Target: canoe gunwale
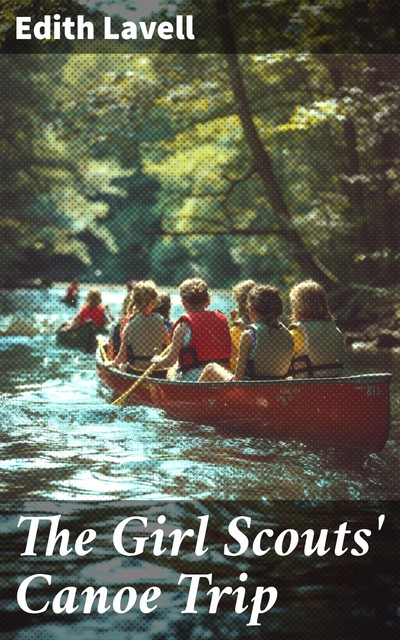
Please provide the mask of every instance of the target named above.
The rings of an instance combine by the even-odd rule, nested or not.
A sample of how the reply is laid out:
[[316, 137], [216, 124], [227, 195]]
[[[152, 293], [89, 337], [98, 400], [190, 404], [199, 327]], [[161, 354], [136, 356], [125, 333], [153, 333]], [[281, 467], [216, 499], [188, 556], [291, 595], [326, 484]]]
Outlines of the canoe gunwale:
[[[295, 386], [322, 384], [371, 384], [390, 383], [392, 378], [392, 373], [371, 373], [347, 376], [318, 378], [268, 380], [254, 380], [213, 382], [209, 382], [166, 380], [159, 378], [149, 378], [148, 380], [162, 386], [180, 387], [189, 388], [198, 387], [200, 383], [202, 387], [211, 388], [248, 387], [252, 388], [256, 387]], [[106, 367], [102, 360], [99, 350], [96, 351], [96, 363], [98, 367], [109, 371], [116, 377], [134, 382], [139, 379], [139, 376], [121, 371], [113, 367]]]
[[[226, 432], [248, 435], [252, 433], [263, 437], [307, 441], [329, 446], [340, 446], [368, 453], [380, 451], [388, 439], [390, 427], [390, 373], [369, 373], [344, 377], [231, 382], [190, 382], [149, 378], [132, 393], [127, 404], [155, 407], [166, 412], [167, 417], [187, 423], [209, 425]], [[99, 382], [110, 391], [115, 399], [127, 391], [139, 377], [105, 366], [98, 352], [96, 359]]]

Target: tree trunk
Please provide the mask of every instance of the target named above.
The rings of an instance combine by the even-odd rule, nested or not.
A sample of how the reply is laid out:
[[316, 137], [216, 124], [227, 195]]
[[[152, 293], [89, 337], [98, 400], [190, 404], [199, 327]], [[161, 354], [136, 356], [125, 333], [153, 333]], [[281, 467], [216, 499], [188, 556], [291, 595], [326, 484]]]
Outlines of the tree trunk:
[[229, 21], [228, 14], [227, 0], [216, 0], [216, 7], [219, 26], [219, 30], [228, 67], [228, 73], [234, 98], [246, 141], [251, 153], [255, 172], [259, 175], [273, 210], [280, 223], [280, 234], [289, 245], [293, 259], [297, 262], [306, 275], [313, 278], [328, 287], [338, 282], [337, 278], [313, 256], [294, 225], [282, 190], [276, 176], [271, 158], [264, 147], [254, 123], [242, 75], [233, 32]]
[[[364, 184], [360, 181], [355, 182], [342, 185], [345, 194], [349, 199], [352, 217], [359, 221], [361, 248], [364, 252], [369, 253], [373, 251], [375, 247], [375, 238], [373, 233], [371, 233], [371, 226], [367, 220], [365, 206], [366, 200]], [[343, 131], [347, 157], [344, 168], [345, 174], [349, 177], [360, 176], [362, 172], [359, 154], [357, 147], [357, 133], [354, 121], [348, 116], [343, 123]], [[319, 58], [322, 62], [329, 72], [333, 87], [338, 98], [344, 98], [344, 82], [342, 70], [336, 56], [320, 56]]]
[[400, 137], [397, 126], [400, 116], [400, 109], [396, 98], [395, 104], [391, 94], [397, 90], [398, 80], [398, 68], [395, 64], [392, 57], [387, 55], [372, 55], [367, 57], [373, 70], [370, 76], [370, 91], [377, 96], [387, 92], [388, 98], [387, 102], [391, 108], [390, 115], [376, 128], [377, 138], [375, 146], [375, 151], [377, 174], [375, 181], [378, 224], [378, 232], [376, 236], [376, 243], [378, 242], [381, 248], [387, 248], [397, 254], [400, 243], [400, 229], [398, 219], [398, 208], [399, 198], [393, 187], [393, 180], [389, 179], [390, 170], [397, 172], [400, 141]]

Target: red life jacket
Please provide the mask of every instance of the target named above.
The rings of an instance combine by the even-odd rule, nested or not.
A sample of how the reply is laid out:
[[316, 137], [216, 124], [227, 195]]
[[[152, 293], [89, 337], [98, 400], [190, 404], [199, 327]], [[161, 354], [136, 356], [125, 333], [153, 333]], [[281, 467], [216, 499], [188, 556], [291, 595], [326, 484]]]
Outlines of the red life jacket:
[[107, 319], [105, 313], [105, 307], [100, 305], [90, 308], [85, 304], [81, 309], [78, 316], [81, 323], [84, 323], [91, 319], [95, 325], [101, 327], [107, 323]]
[[181, 315], [175, 324], [173, 330], [174, 331], [179, 324], [183, 322], [187, 323], [190, 327], [191, 331], [191, 338], [189, 343], [180, 350], [179, 359], [179, 366], [182, 371], [187, 371], [193, 368], [201, 367], [210, 362], [218, 362], [222, 364], [229, 364], [231, 352], [231, 340], [228, 322], [224, 314], [219, 311], [209, 311], [203, 310]]
[[79, 292], [79, 287], [76, 285], [72, 285], [71, 283], [67, 289], [66, 296], [65, 296], [67, 300], [70, 300], [71, 298], [75, 298], [78, 296]]

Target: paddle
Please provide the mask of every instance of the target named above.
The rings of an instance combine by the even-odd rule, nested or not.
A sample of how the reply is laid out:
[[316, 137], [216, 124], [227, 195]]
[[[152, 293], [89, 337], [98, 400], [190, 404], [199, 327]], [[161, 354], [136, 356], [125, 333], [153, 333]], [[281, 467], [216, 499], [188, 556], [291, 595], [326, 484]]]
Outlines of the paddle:
[[[118, 406], [124, 406], [129, 397], [134, 390], [157, 368], [158, 364], [157, 362], [151, 364], [149, 368], [143, 373], [127, 391], [114, 401], [110, 404]], [[159, 356], [164, 357], [169, 352], [171, 345], [168, 345], [165, 349]]]
[[99, 336], [97, 336], [97, 340], [99, 348], [103, 362], [107, 362], [108, 360], [108, 358], [106, 352], [104, 348], [104, 344], [102, 338]]

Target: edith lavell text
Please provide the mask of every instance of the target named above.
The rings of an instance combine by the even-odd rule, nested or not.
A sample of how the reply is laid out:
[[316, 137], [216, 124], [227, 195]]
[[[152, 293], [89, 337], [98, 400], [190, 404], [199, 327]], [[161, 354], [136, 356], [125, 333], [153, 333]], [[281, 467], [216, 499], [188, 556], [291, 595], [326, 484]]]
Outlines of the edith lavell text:
[[[62, 18], [59, 13], [52, 15], [44, 15], [42, 20], [34, 22], [30, 16], [20, 16], [16, 18], [16, 40], [29, 40], [33, 39], [40, 40], [94, 40], [96, 35], [94, 23], [86, 19], [84, 15], [78, 15], [74, 18], [68, 17]], [[128, 21], [123, 22], [116, 28], [112, 23], [111, 17], [104, 16], [101, 38], [105, 40], [136, 40], [140, 38], [151, 40], [155, 38], [166, 40], [176, 39], [181, 40], [194, 40], [195, 36], [193, 32], [193, 15], [176, 15], [175, 20], [158, 22], [154, 21], [147, 23], [143, 21], [136, 22]]]

